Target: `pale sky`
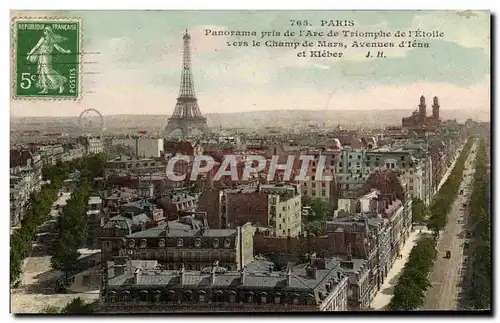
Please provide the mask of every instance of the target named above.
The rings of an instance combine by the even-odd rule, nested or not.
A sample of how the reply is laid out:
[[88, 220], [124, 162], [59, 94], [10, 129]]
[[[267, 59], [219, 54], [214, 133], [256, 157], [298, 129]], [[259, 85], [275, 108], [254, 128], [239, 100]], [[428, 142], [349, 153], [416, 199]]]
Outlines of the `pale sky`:
[[[26, 12], [11, 13], [22, 16], [53, 16], [80, 17], [83, 22], [84, 52], [100, 52], [85, 55], [84, 61], [97, 63], [84, 65], [83, 96], [80, 101], [11, 101], [11, 114], [17, 116], [77, 116], [86, 108], [98, 109], [103, 115], [118, 114], [172, 114], [179, 90], [182, 55], [182, 34], [187, 27], [192, 37], [192, 60], [194, 81], [199, 104], [202, 113], [297, 109], [304, 110], [352, 110], [415, 109], [421, 94], [426, 95], [429, 107], [433, 96], [439, 96], [441, 109], [490, 109], [490, 12], [475, 12], [471, 15], [461, 15], [454, 11], [191, 11], [88, 11]], [[356, 26], [337, 30], [390, 31], [418, 29], [444, 32], [444, 38], [430, 40], [431, 48], [403, 48], [384, 49], [387, 59], [364, 59], [368, 49], [346, 49], [342, 59], [297, 58], [297, 50], [265, 47], [228, 47], [225, 42], [239, 38], [205, 36], [204, 29], [256, 31], [273, 30], [283, 31], [288, 28], [290, 19], [306, 19], [318, 26], [321, 19], [353, 19]], [[385, 40], [398, 44], [402, 39], [393, 37]], [[350, 44], [353, 39], [330, 39]], [[284, 36], [273, 40], [288, 40]], [[316, 27], [311, 30], [326, 30]]]

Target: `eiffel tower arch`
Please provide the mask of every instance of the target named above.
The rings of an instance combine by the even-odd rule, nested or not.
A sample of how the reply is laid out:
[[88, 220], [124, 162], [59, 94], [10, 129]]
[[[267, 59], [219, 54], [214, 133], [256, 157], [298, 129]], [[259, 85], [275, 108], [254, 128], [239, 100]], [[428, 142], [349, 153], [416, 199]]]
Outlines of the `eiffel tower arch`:
[[201, 114], [196, 97], [192, 72], [191, 67], [190, 36], [186, 29], [186, 31], [183, 37], [184, 42], [183, 53], [183, 66], [181, 76], [180, 90], [174, 110], [173, 115], [168, 120], [167, 124], [164, 129], [164, 137], [169, 137], [173, 131], [180, 130], [183, 137], [189, 136], [191, 129], [196, 129], [204, 133], [207, 133], [207, 125], [206, 118]]

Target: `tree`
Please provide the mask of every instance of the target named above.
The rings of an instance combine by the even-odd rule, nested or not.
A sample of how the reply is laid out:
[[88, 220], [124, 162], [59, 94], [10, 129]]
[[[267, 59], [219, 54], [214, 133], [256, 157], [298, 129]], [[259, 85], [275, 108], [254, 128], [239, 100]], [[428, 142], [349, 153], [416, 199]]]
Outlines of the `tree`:
[[104, 163], [101, 163], [99, 157], [90, 156], [92, 157], [85, 157], [82, 175], [78, 181], [78, 183], [66, 205], [63, 209], [63, 216], [59, 218], [58, 224], [59, 228], [59, 237], [54, 255], [51, 260], [53, 268], [61, 270], [65, 273], [66, 281], [68, 281], [68, 275], [74, 271], [78, 264], [78, 259], [80, 255], [78, 250], [86, 240], [87, 236], [87, 209], [91, 188], [90, 182], [91, 178], [100, 172], [99, 167], [103, 167]]
[[279, 254], [273, 253], [268, 256], [270, 261], [272, 262], [274, 266], [274, 270], [279, 271], [283, 270], [287, 265], [288, 263], [286, 259]]
[[471, 136], [466, 143], [464, 148], [457, 159], [455, 165], [447, 179], [437, 194], [433, 199], [430, 209], [430, 216], [427, 223], [427, 227], [434, 232], [438, 232], [446, 227], [447, 220], [447, 216], [451, 208], [451, 206], [457, 195], [460, 182], [461, 182], [466, 160], [471, 150], [474, 140]]
[[[471, 212], [476, 221], [474, 236], [479, 237], [483, 244], [477, 247], [474, 253], [472, 283], [473, 287], [468, 298], [473, 300], [473, 308], [489, 308], [491, 303], [491, 260], [489, 218], [483, 210], [485, 189], [484, 182], [484, 176], [477, 172], [483, 172], [483, 163], [481, 159], [484, 154], [480, 152], [484, 149], [481, 142], [476, 164], [475, 186], [471, 200]], [[435, 241], [429, 237], [420, 240], [412, 250], [410, 256], [394, 289], [394, 295], [389, 305], [389, 310], [410, 310], [420, 307], [423, 301], [425, 292], [430, 285], [428, 277], [437, 256]], [[469, 138], [450, 175], [432, 202], [430, 209], [430, 217], [427, 223], [428, 228], [436, 232], [445, 228], [448, 214], [458, 192], [459, 185], [461, 181], [466, 159], [472, 147], [473, 139]], [[413, 206], [416, 210], [415, 214], [420, 211], [420, 200]]]
[[423, 292], [416, 284], [411, 281], [406, 281], [404, 285], [399, 283], [394, 289], [394, 295], [389, 304], [388, 309], [392, 311], [408, 311], [413, 310], [421, 306], [423, 302]]
[[323, 221], [327, 216], [331, 214], [333, 210], [330, 204], [318, 198], [317, 198], [313, 200], [312, 199], [311, 208], [313, 212], [314, 213], [313, 218], [309, 218], [308, 221], [312, 222], [313, 221]]
[[324, 234], [324, 226], [322, 222], [320, 221], [312, 221], [307, 224], [307, 231], [308, 231], [316, 235], [317, 236]]
[[85, 304], [85, 302], [79, 297], [78, 297], [69, 302], [61, 311], [61, 313], [66, 314], [83, 314], [92, 313], [93, 311], [92, 304]]
[[401, 284], [406, 284], [407, 286], [409, 282], [411, 282], [417, 286], [420, 290], [424, 291], [429, 287], [431, 286], [428, 276], [425, 272], [422, 271], [415, 268], [408, 268], [405, 273], [405, 275], [403, 279]]
[[[43, 186], [40, 192], [31, 194], [29, 201], [29, 205], [24, 215], [20, 228], [13, 233], [11, 240], [10, 275], [11, 283], [15, 283], [19, 277], [23, 260], [28, 254], [32, 247], [32, 243], [36, 236], [36, 229], [50, 217], [50, 212], [52, 205], [57, 200], [57, 193], [61, 188], [64, 180], [68, 178], [69, 174], [75, 170], [89, 163], [88, 170], [89, 168], [88, 176], [95, 176], [102, 174], [106, 159], [105, 155], [97, 155], [66, 162], [59, 162], [55, 165], [45, 165], [42, 169], [42, 176], [45, 180], [49, 180], [51, 184]], [[73, 233], [78, 239], [84, 239], [86, 232], [86, 225], [85, 210], [90, 192], [90, 182], [93, 178], [88, 177], [83, 180], [77, 188], [78, 193], [73, 204], [73, 217], [69, 218], [64, 228], [69, 232]], [[70, 243], [71, 239], [66, 237], [65, 243]]]
[[470, 301], [470, 306], [474, 309], [487, 309], [491, 308], [491, 288], [492, 284], [491, 251], [491, 215], [485, 211], [484, 206], [487, 202], [486, 195], [486, 190], [489, 180], [486, 175], [486, 142], [482, 137], [476, 157], [476, 164], [474, 178], [474, 186], [470, 202], [471, 221], [473, 224], [474, 248], [472, 264], [473, 269], [471, 283], [471, 288], [468, 293], [468, 298]]
[[76, 269], [78, 259], [80, 255], [76, 248], [70, 245], [65, 245], [61, 241], [56, 248], [55, 255], [51, 259], [51, 264], [53, 268], [63, 271], [65, 275], [65, 282], [68, 282], [68, 277], [71, 272]]
[[399, 311], [404, 310], [412, 310], [421, 306], [424, 300], [425, 292], [430, 285], [429, 278], [429, 274], [432, 269], [437, 253], [435, 247], [435, 242], [430, 238], [422, 238], [414, 247], [411, 252], [408, 261], [405, 266], [399, 279], [394, 288], [394, 295], [389, 305], [389, 310]]
[[203, 179], [198, 179], [195, 181], [189, 181], [189, 179], [186, 179], [186, 185], [189, 185], [188, 189], [187, 189], [190, 194], [198, 194], [203, 192], [205, 185], [205, 183]]
[[412, 221], [415, 222], [423, 222], [426, 220], [427, 214], [427, 210], [425, 204], [422, 200], [418, 198], [414, 198], [412, 201]]

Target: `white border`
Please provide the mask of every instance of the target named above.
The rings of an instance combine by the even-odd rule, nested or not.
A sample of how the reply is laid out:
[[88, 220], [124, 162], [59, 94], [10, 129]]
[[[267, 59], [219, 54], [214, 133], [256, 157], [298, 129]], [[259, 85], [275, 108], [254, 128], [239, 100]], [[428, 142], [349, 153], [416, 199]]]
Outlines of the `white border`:
[[[11, 45], [12, 57], [11, 61], [12, 71], [11, 81], [12, 87], [12, 100], [24, 100], [35, 101], [39, 100], [50, 101], [76, 101], [82, 99], [83, 83], [83, 53], [84, 55], [83, 42], [82, 21], [80, 18], [60, 17], [39, 17], [17, 16], [12, 18], [12, 24], [11, 28], [12, 32]], [[48, 95], [44, 96], [19, 96], [16, 94], [17, 78], [17, 43], [18, 31], [15, 25], [19, 22], [57, 22], [78, 23], [78, 52], [79, 57], [78, 68], [79, 72], [78, 77], [78, 93], [77, 97], [65, 96]]]
[[[367, 10], [400, 9], [404, 10], [417, 9], [425, 10], [434, 9], [454, 9], [458, 10], [473, 9], [489, 9], [498, 13], [498, 1], [484, 0], [466, 1], [462, 0], [448, 1], [421, 0], [417, 1], [412, 0], [402, 1], [389, 0], [377, 1], [363, 1], [355, 0], [334, 2], [321, 0], [295, 1], [286, 1], [254, 0], [249, 2], [189, 0], [171, 2], [166, 5], [164, 1], [151, 1], [153, 0], [110, 2], [107, 6], [103, 1], [87, 0], [79, 3], [57, 0], [46, 0], [42, 3], [38, 0], [16, 1], [16, 9], [39, 8], [41, 5], [45, 6], [44, 10], [55, 9], [138, 9], [246, 9], [304, 9]], [[0, 268], [4, 286], [1, 295], [4, 306], [1, 316], [9, 321], [15, 318], [8, 314], [10, 310], [8, 276], [8, 261]], [[1, 111], [6, 115], [0, 118], [0, 129], [6, 132], [0, 137], [3, 151], [7, 151], [9, 146], [8, 122], [9, 118], [9, 111], [5, 108]], [[10, 30], [5, 26], [10, 25], [6, 9], [1, 17], [4, 27], [0, 33], [4, 47], [11, 48], [8, 44]], [[321, 320], [347, 321], [339, 317], [324, 317], [286, 316], [286, 320], [314, 321]], [[9, 225], [5, 222], [5, 234], [0, 236], [4, 241], [2, 249], [2, 255], [5, 259], [9, 259], [8, 249], [9, 243]], [[443, 318], [439, 317], [431, 318], [406, 316], [408, 317], [393, 317], [397, 320], [440, 321], [452, 321], [453, 318]], [[253, 318], [238, 316], [227, 316], [223, 317], [206, 317], [206, 321], [219, 322], [223, 320], [249, 321]], [[10, 50], [4, 49], [3, 54], [4, 70], [3, 75], [10, 75], [10, 70], [6, 62], [10, 60]], [[8, 222], [7, 199], [9, 187], [5, 185], [3, 192], [0, 196], [4, 198], [5, 203], [0, 204], [5, 207], [4, 220]], [[10, 88], [8, 78], [3, 78], [4, 83], [0, 88], [8, 92], [1, 97], [10, 99]], [[9, 161], [9, 154], [2, 154], [2, 165], [4, 170], [8, 167]], [[81, 318], [95, 322], [104, 322], [110, 319], [109, 317], [101, 318], [97, 317]], [[164, 317], [155, 319], [164, 321], [166, 319], [172, 322], [181, 321], [180, 317]], [[122, 320], [133, 321], [144, 320], [145, 316], [132, 318], [118, 317]], [[282, 317], [259, 317], [260, 322], [269, 322], [273, 319]], [[4, 171], [0, 174], [4, 183], [8, 182], [8, 173]], [[494, 150], [500, 151], [500, 140], [496, 139]], [[200, 321], [202, 317], [188, 318], [183, 321]], [[384, 321], [388, 318], [375, 316], [372, 320]], [[352, 317], [357, 320], [368, 321], [369, 317]], [[495, 231], [499, 232], [498, 226], [500, 222], [497, 218], [495, 222]], [[498, 297], [494, 297], [496, 301], [494, 308], [499, 309]], [[498, 259], [498, 249], [495, 245], [495, 255], [494, 259]], [[6, 7], [8, 2], [4, 1], [1, 3], [2, 9]], [[467, 318], [463, 321], [475, 321], [473, 317]], [[495, 42], [498, 43], [498, 31], [495, 35]], [[72, 318], [58, 318], [63, 321], [68, 321]], [[4, 107], [10, 106], [10, 102], [6, 100]], [[499, 123], [498, 114], [495, 118], [495, 123]], [[497, 87], [499, 83], [491, 81]], [[116, 7], [117, 3], [123, 7]], [[496, 185], [497, 175], [494, 180]], [[150, 320], [155, 318], [146, 317]], [[495, 215], [497, 214], [495, 205]]]

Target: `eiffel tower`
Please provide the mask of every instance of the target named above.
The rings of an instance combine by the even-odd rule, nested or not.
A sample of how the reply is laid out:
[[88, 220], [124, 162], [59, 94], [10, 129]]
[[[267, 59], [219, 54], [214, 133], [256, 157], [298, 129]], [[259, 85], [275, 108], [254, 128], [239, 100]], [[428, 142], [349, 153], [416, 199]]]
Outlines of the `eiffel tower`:
[[164, 130], [164, 136], [167, 137], [174, 131], [178, 129], [181, 130], [183, 138], [184, 137], [188, 136], [190, 129], [197, 129], [204, 133], [207, 133], [207, 127], [206, 118], [202, 115], [198, 105], [195, 93], [193, 78], [191, 68], [191, 61], [190, 42], [191, 38], [187, 30], [186, 31], [183, 37], [184, 42], [183, 51], [183, 65], [181, 77], [181, 81], [179, 94], [173, 114], [168, 120], [167, 124]]

